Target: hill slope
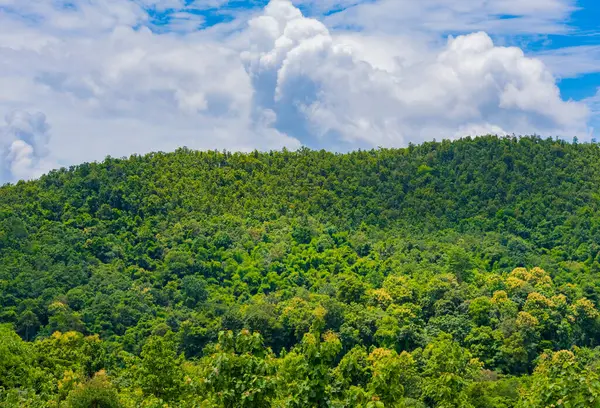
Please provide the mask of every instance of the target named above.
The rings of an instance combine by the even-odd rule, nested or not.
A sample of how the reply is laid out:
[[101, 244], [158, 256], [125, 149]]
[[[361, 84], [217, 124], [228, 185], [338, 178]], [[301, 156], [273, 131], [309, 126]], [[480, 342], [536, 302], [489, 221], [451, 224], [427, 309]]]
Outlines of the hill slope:
[[174, 406], [415, 406], [545, 406], [564, 396], [560, 380], [577, 374], [586, 380], [567, 392], [575, 401], [593, 401], [599, 390], [596, 380], [600, 278], [600, 146], [530, 138], [482, 137], [415, 146], [340, 154], [310, 150], [241, 154], [181, 150], [87, 164], [52, 172], [38, 180], [0, 188], [0, 323], [0, 353], [13, 356], [0, 365], [0, 381], [7, 407], [63, 400], [72, 407], [89, 395], [103, 395], [117, 405], [150, 406], [162, 399]]

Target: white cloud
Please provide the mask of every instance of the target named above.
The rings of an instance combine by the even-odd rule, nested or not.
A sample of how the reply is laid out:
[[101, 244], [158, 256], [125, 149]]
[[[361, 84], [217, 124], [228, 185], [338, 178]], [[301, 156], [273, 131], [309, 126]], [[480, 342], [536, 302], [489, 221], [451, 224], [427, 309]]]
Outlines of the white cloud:
[[600, 45], [582, 45], [551, 50], [538, 53], [536, 57], [542, 60], [552, 71], [557, 76], [563, 78], [570, 78], [592, 73], [600, 73]]
[[[370, 31], [392, 33], [411, 31], [446, 32], [469, 32], [482, 30], [495, 34], [555, 34], [569, 32], [569, 27], [565, 22], [576, 9], [577, 0], [429, 0], [425, 1], [403, 0], [381, 0], [362, 2], [330, 16], [326, 20], [330, 26], [351, 26]], [[298, 0], [295, 2], [312, 4], [316, 0]]]
[[600, 88], [598, 88], [595, 96], [592, 97], [584, 101], [588, 102], [592, 111], [594, 115], [600, 115]]
[[96, 160], [108, 155], [118, 156], [157, 150], [170, 150], [183, 145], [195, 148], [226, 148], [240, 150], [298, 147], [300, 142], [270, 127], [267, 114], [252, 107], [253, 88], [239, 58], [239, 52], [229, 45], [201, 34], [195, 35], [156, 34], [145, 28], [135, 30], [125, 25], [118, 25], [100, 36], [93, 30], [85, 35], [57, 35], [26, 25], [14, 23], [19, 28], [15, 32], [38, 38], [38, 42], [15, 42], [12, 35], [0, 36], [0, 88], [0, 114], [14, 110], [39, 110], [45, 112], [55, 131], [49, 145], [59, 164], [70, 164], [85, 160]]
[[19, 179], [27, 179], [38, 176], [52, 168], [53, 164], [46, 159], [49, 153], [47, 146], [49, 139], [49, 127], [44, 114], [39, 112], [31, 113], [20, 111], [13, 111], [5, 117], [6, 124], [0, 128], [0, 174], [4, 173]]
[[[491, 132], [538, 133], [568, 133], [581, 130], [588, 113], [585, 105], [562, 101], [553, 77], [540, 60], [527, 58], [519, 48], [496, 47], [488, 35], [482, 32], [450, 39], [445, 47], [438, 52], [402, 63], [381, 59], [379, 53], [368, 52], [333, 35], [318, 21], [302, 17], [287, 1], [270, 3], [264, 15], [249, 22], [256, 49], [244, 55], [256, 89], [262, 94], [260, 100], [287, 122], [292, 119], [298, 130], [285, 128], [292, 136], [309, 130], [319, 144], [329, 147], [344, 143], [351, 145], [402, 145], [408, 142], [450, 136], [460, 129], [487, 129]], [[409, 48], [402, 53], [410, 60], [417, 52]], [[360, 43], [360, 37], [353, 40]]]
[[589, 137], [594, 139], [600, 140], [600, 88], [598, 88], [596, 94], [582, 101], [587, 104], [591, 111], [591, 116], [589, 133]]
[[[52, 166], [158, 150], [172, 150], [179, 146], [241, 150], [299, 147], [300, 143], [342, 150], [356, 147], [391, 146], [478, 133], [528, 133], [572, 135], [585, 128], [588, 112], [584, 104], [562, 101], [552, 73], [540, 60], [525, 57], [520, 49], [495, 46], [487, 34], [479, 32], [441, 42], [439, 34], [405, 28], [395, 33], [384, 29], [361, 32], [331, 30], [331, 19], [322, 22], [305, 17], [289, 0], [272, 0], [263, 12], [239, 11], [235, 20], [199, 31], [193, 30], [203, 19], [189, 16], [188, 9], [218, 7], [224, 0], [187, 4], [180, 0], [72, 0], [73, 8], [59, 2], [0, 0], [0, 41], [0, 115], [16, 112], [38, 124], [33, 138], [15, 137], [16, 123], [30, 123], [9, 118], [2, 134], [2, 181], [31, 177]], [[475, 1], [391, 2], [380, 0], [366, 15], [403, 10], [402, 19], [415, 27], [421, 17], [424, 26], [432, 25], [445, 13], [463, 22], [453, 22], [471, 28], [471, 17], [504, 13], [537, 19], [537, 28], [550, 23], [558, 31], [556, 21], [570, 11], [570, 0]], [[180, 9], [174, 20], [179, 32], [153, 32], [145, 8]], [[355, 0], [337, 0], [320, 3], [306, 0], [293, 2], [317, 10], [356, 5]], [[353, 10], [369, 10], [361, 4], [334, 18], [352, 22]], [[52, 125], [52, 139], [36, 113], [41, 110]], [[435, 4], [438, 10], [428, 17], [422, 14]], [[379, 16], [383, 29], [391, 21]]]
[[0, 0], [2, 22], [6, 20], [19, 21], [53, 34], [69, 32], [88, 33], [109, 30], [118, 25], [126, 25], [133, 26], [148, 19], [148, 15], [138, 3], [133, 1], [113, 0], [58, 0], [54, 1], [42, 0]]

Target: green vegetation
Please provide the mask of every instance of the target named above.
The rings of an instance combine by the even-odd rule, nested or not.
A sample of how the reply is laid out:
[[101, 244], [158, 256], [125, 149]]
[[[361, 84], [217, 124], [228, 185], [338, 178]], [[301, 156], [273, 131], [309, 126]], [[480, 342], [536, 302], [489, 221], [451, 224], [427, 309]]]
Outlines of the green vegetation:
[[0, 407], [227, 407], [268, 407], [459, 408], [600, 407], [600, 146], [535, 138], [478, 138], [342, 154], [308, 150], [242, 154], [181, 150], [87, 164], [52, 172], [38, 180], [0, 188]]

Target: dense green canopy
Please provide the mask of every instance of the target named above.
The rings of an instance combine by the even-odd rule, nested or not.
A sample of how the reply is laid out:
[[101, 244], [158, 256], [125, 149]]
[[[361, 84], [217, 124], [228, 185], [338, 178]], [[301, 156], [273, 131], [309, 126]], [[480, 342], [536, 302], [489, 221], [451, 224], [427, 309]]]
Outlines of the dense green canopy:
[[0, 407], [482, 407], [600, 407], [600, 146], [531, 137], [486, 137], [343, 154], [308, 150], [259, 153], [199, 152], [186, 149], [76, 166], [52, 172], [38, 180], [0, 187]]

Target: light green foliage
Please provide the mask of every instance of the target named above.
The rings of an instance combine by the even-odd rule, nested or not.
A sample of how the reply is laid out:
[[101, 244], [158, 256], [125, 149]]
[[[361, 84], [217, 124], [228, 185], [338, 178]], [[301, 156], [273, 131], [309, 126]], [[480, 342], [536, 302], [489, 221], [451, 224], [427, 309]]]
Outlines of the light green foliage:
[[168, 332], [163, 336], [153, 336], [149, 338], [142, 348], [140, 367], [138, 377], [139, 384], [144, 391], [157, 397], [168, 401], [178, 398], [183, 384], [182, 356], [177, 356], [176, 345], [172, 339], [174, 337], [172, 333]]
[[256, 333], [252, 334], [245, 329], [235, 337], [231, 331], [219, 333], [219, 340], [212, 353], [205, 358], [206, 369], [205, 376], [205, 387], [215, 398], [217, 404], [226, 408], [241, 407], [271, 407], [275, 394], [275, 358], [270, 352], [264, 348], [261, 336]]
[[286, 407], [300, 407], [304, 406], [319, 407], [326, 407], [331, 402], [334, 374], [333, 370], [335, 361], [341, 350], [341, 343], [337, 335], [328, 332], [321, 337], [317, 334], [309, 333], [305, 334], [301, 342], [296, 349], [282, 357], [281, 364], [279, 368], [281, 379], [280, 388], [282, 392], [280, 396], [281, 404]]
[[66, 401], [66, 407], [71, 408], [118, 408], [122, 406], [119, 400], [117, 392], [110, 384], [104, 372], [98, 372], [92, 379], [85, 383], [81, 384], [71, 391]]
[[523, 391], [523, 399], [517, 407], [522, 408], [563, 407], [567, 408], [584, 407], [600, 407], [600, 376], [595, 372], [580, 362], [575, 354], [569, 351], [560, 351], [555, 353], [542, 355], [541, 360], [532, 377], [530, 384]]
[[477, 377], [483, 365], [477, 359], [473, 359], [469, 352], [457, 344], [447, 335], [441, 335], [425, 347], [421, 357], [424, 362], [423, 374], [425, 378], [423, 388], [425, 399], [440, 408], [461, 407], [468, 407], [472, 406], [468, 398], [467, 389], [469, 382]]

